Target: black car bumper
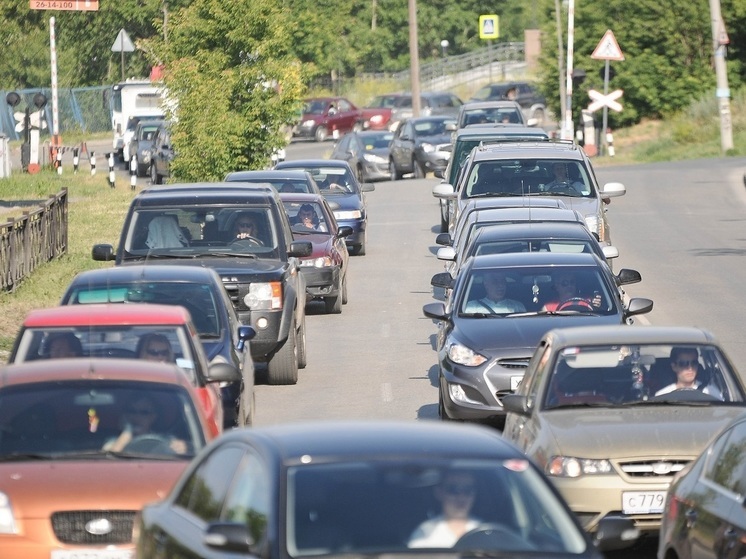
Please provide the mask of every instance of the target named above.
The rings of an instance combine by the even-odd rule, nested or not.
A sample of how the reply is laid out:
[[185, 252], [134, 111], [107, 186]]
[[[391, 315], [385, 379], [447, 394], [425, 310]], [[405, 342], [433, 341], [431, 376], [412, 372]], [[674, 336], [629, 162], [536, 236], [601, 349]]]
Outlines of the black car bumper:
[[330, 266], [318, 268], [310, 266], [302, 266], [300, 270], [306, 281], [306, 291], [309, 296], [316, 298], [333, 296], [337, 296], [340, 292], [341, 276], [341, 271], [339, 266]]

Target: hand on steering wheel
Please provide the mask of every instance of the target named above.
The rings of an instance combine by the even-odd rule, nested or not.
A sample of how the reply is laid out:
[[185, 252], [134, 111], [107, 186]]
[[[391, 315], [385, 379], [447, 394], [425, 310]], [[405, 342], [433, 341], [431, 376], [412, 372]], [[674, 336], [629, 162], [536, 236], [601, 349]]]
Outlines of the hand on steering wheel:
[[259, 239], [255, 237], [249, 235], [245, 233], [241, 233], [236, 236], [236, 238], [231, 241], [231, 244], [238, 243], [244, 243], [250, 246], [264, 246], [264, 243]]
[[597, 309], [585, 298], [581, 297], [573, 297], [562, 302], [557, 306], [556, 311], [593, 311]]

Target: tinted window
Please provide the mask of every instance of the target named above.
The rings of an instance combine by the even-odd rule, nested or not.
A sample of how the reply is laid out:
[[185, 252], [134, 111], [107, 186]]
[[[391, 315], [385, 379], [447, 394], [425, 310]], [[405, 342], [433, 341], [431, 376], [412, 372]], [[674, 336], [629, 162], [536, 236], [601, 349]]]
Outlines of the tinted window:
[[734, 427], [727, 436], [720, 438], [708, 460], [708, 464], [704, 474], [708, 479], [734, 493], [740, 495], [746, 494], [746, 423], [741, 422]]
[[257, 455], [249, 450], [243, 459], [233, 484], [227, 495], [222, 520], [240, 523], [247, 526], [255, 542], [261, 542], [265, 539], [268, 520], [271, 509], [271, 492], [273, 486], [265, 464]]

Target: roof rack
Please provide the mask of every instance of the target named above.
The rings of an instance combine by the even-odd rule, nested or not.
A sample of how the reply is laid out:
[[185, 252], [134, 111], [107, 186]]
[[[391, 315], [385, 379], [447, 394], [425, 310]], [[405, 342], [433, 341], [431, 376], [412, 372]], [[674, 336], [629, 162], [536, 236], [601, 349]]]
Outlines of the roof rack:
[[529, 147], [533, 148], [539, 146], [541, 147], [561, 145], [570, 148], [574, 150], [578, 150], [578, 146], [574, 140], [556, 139], [528, 141], [525, 139], [529, 136], [518, 136], [516, 140], [506, 140], [491, 142], [489, 139], [480, 141], [478, 148], [483, 151], [488, 149], [492, 150], [512, 148], [513, 149], [518, 145], [528, 148]]

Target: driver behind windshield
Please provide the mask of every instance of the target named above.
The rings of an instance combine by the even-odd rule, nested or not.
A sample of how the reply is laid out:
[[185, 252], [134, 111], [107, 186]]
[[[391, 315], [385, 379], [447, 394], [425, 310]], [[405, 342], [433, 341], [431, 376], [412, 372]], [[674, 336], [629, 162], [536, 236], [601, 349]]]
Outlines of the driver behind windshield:
[[716, 386], [712, 384], [705, 385], [697, 380], [697, 375], [699, 371], [699, 356], [697, 348], [693, 347], [673, 347], [670, 353], [670, 365], [676, 376], [676, 382], [667, 385], [655, 392], [655, 396], [666, 394], [679, 390], [697, 390], [714, 397], [722, 400], [723, 396]]
[[[126, 405], [121, 420], [122, 424], [122, 431], [116, 439], [106, 442], [102, 448], [103, 450], [117, 452], [126, 451], [129, 444], [146, 440], [150, 435], [154, 446], [167, 444], [170, 452], [177, 454], [186, 454], [188, 449], [185, 441], [171, 436], [167, 433], [158, 432], [158, 428], [163, 428], [159, 424], [162, 419], [155, 399], [145, 393], [136, 396]], [[143, 447], [137, 451], [149, 451]]]

